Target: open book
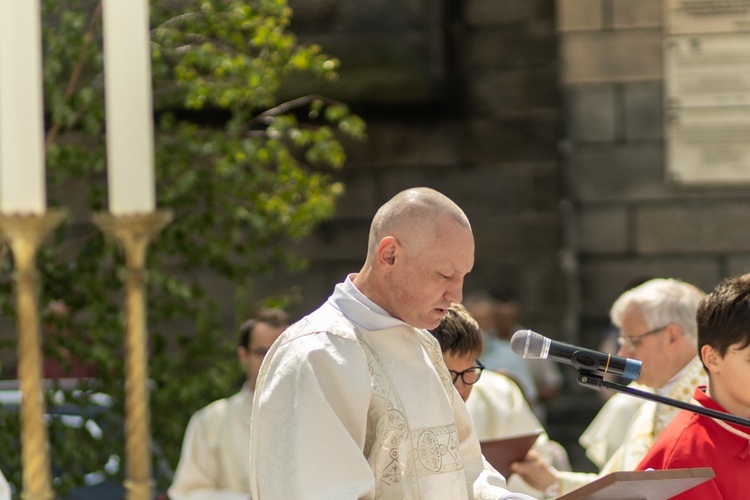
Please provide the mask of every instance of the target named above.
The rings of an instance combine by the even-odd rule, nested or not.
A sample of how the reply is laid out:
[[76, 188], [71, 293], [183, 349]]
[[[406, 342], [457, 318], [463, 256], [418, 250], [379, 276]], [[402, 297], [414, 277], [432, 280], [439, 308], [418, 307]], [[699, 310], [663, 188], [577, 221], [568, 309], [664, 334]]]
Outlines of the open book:
[[498, 439], [480, 441], [482, 453], [490, 464], [507, 479], [511, 473], [510, 464], [515, 461], [519, 461], [523, 460], [529, 450], [542, 432], [542, 430], [538, 430], [533, 433]]

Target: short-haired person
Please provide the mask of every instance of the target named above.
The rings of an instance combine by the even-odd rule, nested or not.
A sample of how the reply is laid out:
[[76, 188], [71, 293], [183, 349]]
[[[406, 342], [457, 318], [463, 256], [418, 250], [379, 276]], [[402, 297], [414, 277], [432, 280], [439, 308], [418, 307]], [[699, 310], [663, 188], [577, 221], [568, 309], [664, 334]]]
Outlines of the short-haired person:
[[452, 382], [436, 340], [425, 329], [437, 326], [452, 303], [461, 302], [463, 280], [474, 264], [474, 240], [468, 218], [454, 202], [430, 188], [412, 188], [397, 194], [377, 211], [371, 225], [365, 262], [359, 273], [350, 274], [321, 307], [289, 328], [276, 342], [261, 367], [253, 409], [251, 457], [252, 497], [260, 500], [393, 498], [416, 499], [503, 499], [528, 497], [507, 492], [504, 478], [484, 461], [471, 419]]
[[273, 343], [289, 324], [289, 318], [284, 311], [277, 309], [263, 309], [239, 327], [240, 338], [237, 352], [238, 358], [243, 367], [246, 379], [241, 391], [229, 398], [215, 401], [197, 412], [192, 416], [186, 430], [179, 462], [172, 484], [168, 492], [171, 500], [182, 500], [217, 499], [221, 500], [248, 499], [250, 494], [250, 471], [249, 456], [251, 412], [256, 380], [263, 358]]
[[[705, 384], [707, 380], [698, 355], [696, 315], [698, 304], [705, 294], [693, 285], [674, 279], [652, 279], [623, 293], [615, 302], [610, 311], [610, 319], [620, 330], [618, 355], [642, 361], [642, 368], [638, 381], [660, 395], [689, 402], [696, 386]], [[566, 494], [593, 481], [602, 475], [617, 471], [633, 471], [670, 421], [677, 415], [679, 409], [649, 401], [641, 404], [629, 424], [622, 443], [600, 470], [600, 474], [557, 471], [539, 458], [511, 464], [511, 468], [533, 486], [546, 491], [551, 496]]]
[[[447, 311], [439, 326], [430, 330], [440, 344], [446, 366], [451, 374], [454, 385], [465, 402], [474, 422], [477, 435], [480, 440], [497, 439], [534, 433], [544, 429], [532, 411], [517, 384], [507, 376], [484, 368], [477, 358], [482, 351], [483, 339], [477, 322], [462, 304], [454, 304]], [[569, 467], [567, 455], [559, 444], [549, 440], [547, 434], [543, 432], [534, 444], [534, 449], [547, 459], [554, 462], [558, 468]], [[544, 498], [543, 493], [526, 484], [518, 475], [512, 475], [508, 480], [508, 488], [513, 491], [525, 493], [537, 498]]]
[[[695, 388], [692, 403], [750, 420], [750, 273], [741, 276], [724, 280], [700, 302], [697, 313], [698, 331], [698, 343], [703, 364], [708, 374], [708, 386]], [[747, 498], [750, 484], [750, 428], [682, 410], [667, 427], [636, 469], [673, 469], [711, 467], [716, 477], [672, 498], [683, 500], [698, 498], [708, 499], [738, 500]]]

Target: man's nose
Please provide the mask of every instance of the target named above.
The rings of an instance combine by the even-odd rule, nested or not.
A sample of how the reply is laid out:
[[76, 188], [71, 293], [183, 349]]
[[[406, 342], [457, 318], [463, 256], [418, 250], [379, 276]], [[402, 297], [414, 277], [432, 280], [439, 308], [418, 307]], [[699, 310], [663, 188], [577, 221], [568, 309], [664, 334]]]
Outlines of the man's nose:
[[462, 295], [463, 279], [456, 279], [455, 281], [451, 280], [446, 291], [445, 296], [451, 303], [460, 303], [462, 300]]
[[624, 346], [619, 346], [618, 350], [616, 354], [617, 356], [624, 357], [632, 357], [632, 350], [626, 345], [622, 345]]

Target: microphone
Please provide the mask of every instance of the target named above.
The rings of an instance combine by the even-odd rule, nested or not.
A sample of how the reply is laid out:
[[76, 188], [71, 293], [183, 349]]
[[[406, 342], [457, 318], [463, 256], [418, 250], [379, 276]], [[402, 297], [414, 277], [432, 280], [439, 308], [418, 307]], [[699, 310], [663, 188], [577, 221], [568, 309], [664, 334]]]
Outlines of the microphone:
[[558, 362], [574, 365], [577, 369], [589, 372], [596, 371], [618, 375], [631, 380], [638, 380], [643, 362], [627, 358], [621, 357], [598, 351], [591, 350], [552, 340], [530, 330], [519, 330], [511, 337], [511, 347], [512, 351], [523, 358], [540, 359], [551, 359]]

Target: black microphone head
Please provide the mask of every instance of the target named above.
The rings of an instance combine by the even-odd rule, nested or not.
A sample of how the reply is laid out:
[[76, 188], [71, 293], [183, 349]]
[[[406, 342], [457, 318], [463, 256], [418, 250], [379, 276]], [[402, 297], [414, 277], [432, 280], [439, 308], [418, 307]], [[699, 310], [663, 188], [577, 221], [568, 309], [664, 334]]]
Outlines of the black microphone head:
[[549, 340], [543, 336], [531, 330], [519, 330], [512, 335], [511, 342], [511, 348], [514, 353], [524, 358], [530, 358], [535, 359], [542, 358], [546, 358], [546, 355], [543, 355], [545, 340]]

